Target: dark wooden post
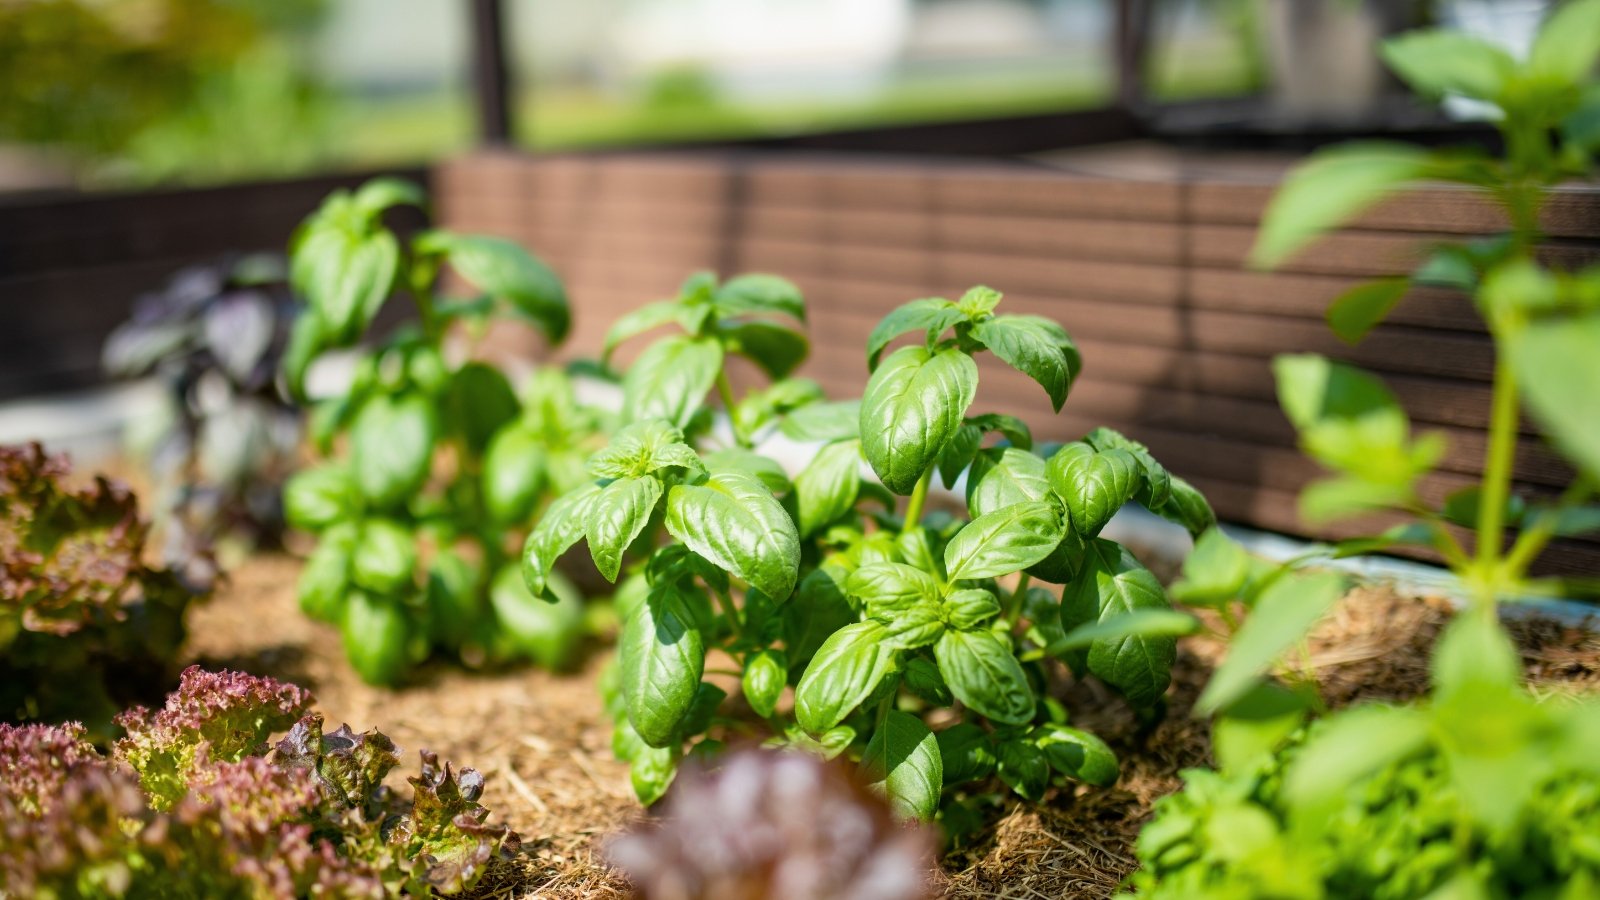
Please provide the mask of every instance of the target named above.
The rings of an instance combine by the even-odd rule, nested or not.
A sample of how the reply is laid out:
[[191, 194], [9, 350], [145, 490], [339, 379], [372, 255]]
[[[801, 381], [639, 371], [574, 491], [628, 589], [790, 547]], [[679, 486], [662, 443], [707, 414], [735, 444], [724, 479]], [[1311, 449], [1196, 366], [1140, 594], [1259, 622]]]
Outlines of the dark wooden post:
[[472, 20], [472, 69], [481, 144], [492, 146], [501, 146], [513, 143], [514, 133], [509, 72], [504, 33], [505, 16], [503, 0], [470, 0]]
[[1150, 33], [1151, 0], [1117, 0], [1114, 41], [1117, 91], [1117, 105], [1124, 110], [1137, 110], [1145, 101], [1145, 70]]

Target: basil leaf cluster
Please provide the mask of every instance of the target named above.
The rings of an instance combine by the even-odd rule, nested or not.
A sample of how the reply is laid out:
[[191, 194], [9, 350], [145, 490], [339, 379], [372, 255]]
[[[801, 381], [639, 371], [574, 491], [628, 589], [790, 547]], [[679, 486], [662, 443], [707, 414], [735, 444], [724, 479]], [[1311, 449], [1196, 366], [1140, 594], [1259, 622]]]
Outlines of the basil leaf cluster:
[[[424, 195], [410, 183], [380, 178], [353, 192], [335, 192], [301, 227], [293, 241], [290, 282], [307, 304], [295, 325], [282, 370], [289, 385], [302, 393], [309, 367], [327, 352], [355, 348], [353, 375], [344, 390], [315, 401], [310, 417], [313, 442], [324, 459], [291, 478], [283, 495], [289, 523], [318, 537], [297, 588], [305, 613], [340, 626], [350, 662], [367, 682], [393, 684], [435, 651], [478, 666], [524, 658], [555, 668], [570, 663], [584, 631], [584, 611], [576, 589], [558, 574], [548, 575], [556, 605], [535, 601], [518, 575], [515, 555], [528, 519], [550, 498], [580, 484], [608, 416], [579, 403], [571, 379], [559, 369], [539, 370], [517, 391], [497, 365], [451, 353], [446, 336], [457, 329], [480, 333], [498, 319], [532, 326], [556, 343], [570, 330], [570, 315], [562, 283], [545, 264], [507, 240], [432, 230], [403, 239], [385, 224], [384, 214], [395, 206], [422, 206]], [[405, 291], [416, 303], [415, 316], [387, 337], [372, 341], [373, 324], [391, 297]], [[447, 267], [470, 292], [464, 296], [439, 295], [440, 272]]]
[[[522, 571], [529, 592], [548, 599], [558, 560], [581, 542], [602, 576], [618, 582], [615, 604], [623, 622], [618, 664], [606, 680], [606, 706], [616, 725], [614, 747], [646, 804], [660, 798], [684, 757], [717, 752], [742, 717], [766, 719], [771, 744], [853, 759], [902, 816], [930, 819], [971, 784], [997, 778], [1021, 795], [1037, 799], [1055, 782], [1113, 783], [1119, 766], [1106, 742], [1068, 723], [1067, 710], [1045, 696], [1050, 667], [1064, 660], [1082, 677], [1098, 677], [1148, 715], [1160, 710], [1181, 630], [1143, 628], [1134, 619], [1153, 612], [1176, 618], [1156, 577], [1100, 532], [1120, 507], [1135, 502], [1200, 534], [1215, 523], [1204, 497], [1165, 469], [1142, 444], [1104, 428], [1042, 456], [1026, 424], [1013, 416], [976, 412], [980, 353], [990, 352], [1039, 383], [1055, 410], [1063, 404], [1082, 364], [1068, 332], [1049, 319], [998, 312], [1000, 293], [978, 286], [957, 300], [917, 299], [888, 314], [867, 342], [868, 379], [859, 401], [828, 401], [814, 383], [791, 376], [807, 352], [804, 302], [797, 287], [772, 275], [742, 275], [723, 282], [704, 272], [687, 279], [677, 297], [646, 306], [616, 322], [606, 339], [606, 352], [647, 331], [666, 329], [623, 372], [623, 425], [589, 462], [587, 481], [551, 503], [523, 547]], [[776, 434], [815, 446], [809, 462], [792, 474], [760, 450]], [[966, 481], [964, 518], [926, 510], [936, 473], [948, 487]], [[726, 362], [741, 354], [772, 379], [736, 396]], [[738, 675], [735, 698], [706, 679], [713, 669]], [[1085, 642], [1055, 647], [1055, 640], [1088, 626], [1098, 630]], [[918, 339], [893, 350], [889, 345], [908, 333]]]

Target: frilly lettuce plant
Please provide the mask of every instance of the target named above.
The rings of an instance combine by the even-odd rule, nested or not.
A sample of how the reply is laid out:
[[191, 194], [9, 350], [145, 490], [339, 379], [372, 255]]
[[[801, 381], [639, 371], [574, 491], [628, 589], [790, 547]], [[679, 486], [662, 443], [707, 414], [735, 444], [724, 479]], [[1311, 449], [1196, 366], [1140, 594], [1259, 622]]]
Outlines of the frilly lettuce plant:
[[[548, 596], [552, 566], [567, 549], [582, 540], [604, 577], [619, 578], [631, 546], [653, 547], [660, 528], [671, 538], [635, 567], [616, 593], [624, 625], [609, 706], [617, 725], [614, 747], [630, 763], [635, 790], [647, 804], [663, 794], [684, 752], [712, 752], [745, 726], [705, 674], [737, 675], [747, 707], [769, 723], [773, 743], [855, 758], [902, 815], [932, 818], [946, 790], [995, 775], [1025, 797], [1038, 798], [1055, 778], [1109, 784], [1119, 765], [1102, 739], [1067, 724], [1065, 709], [1041, 695], [1052, 655], [1114, 687], [1146, 714], [1159, 710], [1175, 653], [1175, 634], [1193, 621], [1170, 611], [1160, 584], [1126, 549], [1098, 535], [1119, 507], [1135, 501], [1198, 532], [1214, 521], [1206, 500], [1133, 441], [1101, 428], [1047, 456], [1035, 452], [1027, 426], [1013, 417], [973, 413], [979, 352], [991, 352], [1039, 382], [1059, 409], [1080, 367], [1076, 348], [1061, 326], [1040, 317], [997, 314], [998, 292], [976, 287], [958, 302], [923, 298], [893, 311], [872, 334], [866, 354], [871, 375], [861, 401], [823, 403], [815, 384], [787, 377], [805, 356], [803, 299], [793, 285], [772, 276], [744, 275], [720, 284], [701, 274], [689, 280], [677, 299], [651, 305], [619, 322], [608, 345], [660, 324], [677, 328], [642, 352], [624, 377], [626, 426], [589, 463], [591, 481], [553, 502], [527, 539], [522, 570], [535, 596]], [[753, 447], [777, 431], [820, 446], [795, 477]], [[936, 471], [949, 485], [965, 474], [969, 520], [924, 509]], [[746, 355], [779, 381], [736, 398], [723, 366], [729, 354]], [[733, 438], [719, 446], [705, 397], [718, 393]], [[894, 338], [913, 331], [919, 339], [884, 356]], [[1062, 597], [1032, 582], [1062, 583]], [[935, 734], [927, 721], [948, 722], [959, 720]], [[894, 494], [911, 496], [901, 515]], [[1007, 443], [984, 446], [993, 432]]]
[[[127, 733], [106, 757], [87, 741], [81, 726], [0, 726], [0, 878], [9, 897], [371, 897], [449, 895], [469, 889], [493, 861], [516, 851], [520, 839], [504, 826], [488, 826], [480, 803], [483, 778], [471, 768], [456, 773], [425, 751], [409, 804], [381, 784], [399, 760], [399, 749], [379, 732], [324, 731], [307, 693], [292, 685], [239, 673], [212, 673], [190, 668], [162, 710], [132, 709], [119, 718]], [[268, 738], [286, 728], [289, 734], [269, 749]]]
[[[507, 240], [434, 231], [419, 232], [404, 244], [381, 217], [390, 206], [423, 202], [414, 185], [377, 179], [353, 193], [337, 192], [300, 228], [292, 245], [291, 282], [308, 303], [286, 354], [285, 373], [298, 391], [311, 361], [325, 350], [352, 346], [365, 337], [383, 305], [395, 292], [408, 292], [416, 306], [416, 321], [358, 356], [349, 389], [315, 405], [311, 433], [319, 449], [333, 458], [295, 476], [286, 493], [289, 522], [319, 536], [298, 588], [302, 608], [312, 617], [340, 623], [351, 662], [364, 680], [392, 684], [435, 647], [474, 665], [528, 657], [553, 668], [568, 663], [582, 636], [583, 615], [578, 596], [565, 582], [557, 581], [562, 601], [554, 607], [532, 601], [520, 584], [514, 561], [521, 526], [548, 493], [564, 490], [578, 481], [601, 416], [577, 403], [572, 386], [559, 370], [540, 371], [519, 395], [499, 368], [461, 353], [446, 340], [454, 330], [479, 334], [493, 321], [507, 319], [533, 325], [553, 344], [566, 337], [570, 316], [562, 283], [544, 264]], [[472, 290], [462, 296], [437, 296], [438, 275], [446, 266]]]
[[[1469, 292], [1493, 339], [1496, 355], [1487, 450], [1481, 483], [1432, 505], [1417, 490], [1445, 449], [1440, 434], [1412, 435], [1409, 419], [1385, 386], [1370, 374], [1317, 356], [1284, 356], [1276, 361], [1280, 400], [1307, 453], [1335, 474], [1301, 494], [1301, 514], [1316, 522], [1379, 509], [1410, 520], [1374, 537], [1352, 539], [1332, 549], [1337, 555], [1411, 545], [1436, 551], [1463, 585], [1467, 606], [1445, 629], [1432, 660], [1432, 692], [1418, 705], [1361, 705], [1301, 729], [1317, 698], [1304, 677], [1290, 687], [1263, 678], [1337, 598], [1337, 591], [1303, 595], [1299, 603], [1256, 604], [1202, 700], [1202, 711], [1221, 713], [1214, 731], [1221, 772], [1188, 772], [1185, 792], [1162, 803], [1140, 839], [1140, 896], [1319, 898], [1329, 896], [1582, 897], [1600, 892], [1600, 853], [1591, 837], [1600, 822], [1600, 702], [1536, 697], [1523, 686], [1521, 659], [1498, 620], [1498, 603], [1532, 595], [1595, 595], [1593, 577], [1533, 578], [1528, 570], [1553, 538], [1600, 529], [1600, 508], [1591, 503], [1600, 475], [1600, 267], [1554, 271], [1537, 256], [1542, 209], [1554, 184], [1590, 171], [1600, 140], [1600, 87], [1590, 77], [1600, 53], [1600, 0], [1575, 0], [1557, 7], [1522, 61], [1479, 39], [1446, 31], [1409, 33], [1385, 44], [1384, 54], [1398, 74], [1425, 96], [1458, 95], [1493, 104], [1507, 149], [1503, 160], [1478, 151], [1429, 151], [1402, 145], [1359, 145], [1326, 151], [1292, 173], [1268, 210], [1256, 248], [1257, 261], [1272, 265], [1385, 196], [1425, 178], [1459, 182], [1504, 209], [1511, 230], [1490, 239], [1439, 246], [1413, 275], [1357, 288], [1334, 301], [1328, 320], [1342, 338], [1359, 341], [1414, 284], [1443, 283]], [[1511, 492], [1522, 404], [1578, 472], [1558, 498], [1524, 500]], [[1223, 608], [1253, 593], [1263, 570], [1219, 537], [1186, 568], [1186, 586]], [[1452, 526], [1473, 529], [1465, 543]]]
[[210, 592], [211, 565], [202, 554], [177, 570], [149, 566], [145, 560], [149, 524], [140, 519], [137, 500], [125, 486], [100, 477], [84, 487], [71, 484], [66, 458], [47, 454], [38, 444], [0, 447], [0, 720], [83, 721], [95, 737], [106, 737], [114, 714], [126, 703], [160, 696], [177, 673], [172, 663], [185, 637], [184, 616], [189, 605]]

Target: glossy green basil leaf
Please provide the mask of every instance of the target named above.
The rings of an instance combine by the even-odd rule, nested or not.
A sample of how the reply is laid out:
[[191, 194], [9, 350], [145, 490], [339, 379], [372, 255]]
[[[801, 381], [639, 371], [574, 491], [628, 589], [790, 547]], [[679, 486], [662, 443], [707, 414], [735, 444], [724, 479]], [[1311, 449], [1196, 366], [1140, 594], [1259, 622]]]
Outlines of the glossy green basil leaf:
[[697, 686], [688, 712], [680, 722], [677, 732], [677, 741], [682, 742], [702, 733], [710, 728], [718, 709], [728, 693], [716, 685], [704, 681]]
[[643, 741], [654, 748], [678, 743], [678, 726], [690, 711], [704, 670], [705, 643], [683, 594], [688, 589], [677, 583], [658, 582], [624, 625], [619, 647], [621, 663], [621, 685], [629, 721]]
[[667, 791], [675, 777], [680, 758], [679, 747], [647, 747], [633, 757], [629, 768], [630, 782], [639, 801], [646, 807], [654, 805]]
[[1052, 498], [1015, 504], [978, 517], [961, 529], [945, 547], [945, 567], [950, 581], [980, 579], [1018, 572], [1044, 560], [1054, 552], [1065, 536], [1066, 524], [1060, 504]]
[[445, 253], [450, 264], [460, 276], [484, 293], [508, 304], [523, 317], [541, 329], [553, 344], [563, 341], [570, 328], [570, 312], [565, 290], [558, 276], [543, 262], [512, 241], [503, 238], [475, 235], [460, 235], [435, 232], [429, 235], [432, 247]]
[[946, 488], [952, 487], [961, 474], [971, 466], [981, 444], [983, 432], [978, 426], [968, 423], [958, 428], [944, 447], [939, 456], [937, 463], [939, 474]]
[[851, 624], [840, 629], [826, 640], [810, 661], [796, 688], [795, 716], [802, 728], [814, 735], [819, 735], [838, 725], [874, 691], [893, 667], [896, 652], [884, 644], [886, 628], [875, 620]]
[[1022, 502], [1042, 500], [1051, 494], [1051, 487], [1047, 477], [1045, 460], [1028, 451], [1012, 448], [993, 448], [979, 451], [974, 458], [967, 482], [967, 501], [970, 515], [976, 518]]
[[803, 297], [798, 287], [788, 280], [775, 275], [760, 273], [749, 273], [732, 278], [715, 289], [712, 295], [712, 303], [719, 312], [725, 315], [754, 314], [780, 314], [804, 322], [806, 315]]
[[548, 578], [559, 558], [584, 535], [588, 508], [601, 489], [598, 484], [590, 483], [553, 501], [528, 536], [523, 549], [522, 572], [526, 585], [535, 597], [545, 598]]
[[1089, 732], [1059, 724], [1046, 724], [1033, 729], [1028, 739], [1042, 751], [1051, 768], [1065, 776], [1092, 785], [1105, 787], [1115, 783], [1119, 774], [1119, 765], [1115, 754], [1101, 738]]
[[961, 722], [937, 733], [936, 738], [940, 752], [945, 784], [955, 786], [989, 777], [993, 773], [998, 762], [990, 735], [974, 723]]
[[361, 590], [351, 590], [345, 599], [343, 619], [341, 629], [344, 650], [352, 667], [364, 682], [375, 685], [394, 685], [405, 674], [409, 663], [407, 645], [410, 639], [408, 616], [400, 598], [375, 597]]
[[1134, 499], [1153, 512], [1165, 506], [1170, 499], [1172, 476], [1162, 464], [1156, 460], [1145, 445], [1109, 428], [1099, 427], [1087, 434], [1082, 440], [1099, 451], [1120, 449], [1132, 454], [1141, 467], [1144, 481]]
[[934, 653], [941, 673], [954, 696], [968, 707], [997, 722], [1018, 725], [1031, 721], [1035, 708], [1035, 700], [1026, 676], [1008, 641], [991, 630], [967, 631], [946, 630], [934, 647]]
[[872, 562], [863, 565], [848, 576], [845, 585], [848, 595], [862, 600], [869, 615], [891, 617], [919, 606], [938, 604], [940, 595], [939, 586], [933, 577], [926, 572], [906, 564], [890, 562]]
[[662, 495], [662, 483], [653, 476], [619, 478], [606, 485], [588, 502], [585, 512], [585, 534], [591, 555], [599, 573], [609, 581], [614, 581], [620, 569], [623, 554], [643, 530]]
[[988, 318], [997, 307], [1002, 298], [1000, 292], [983, 285], [977, 285], [967, 290], [956, 304], [969, 322], [976, 323]]
[[743, 356], [752, 361], [774, 380], [787, 377], [807, 358], [810, 348], [809, 340], [801, 333], [769, 322], [751, 321], [725, 327], [722, 332], [728, 350]]
[[1429, 151], [1406, 144], [1375, 142], [1351, 143], [1321, 152], [1291, 172], [1269, 203], [1249, 261], [1253, 267], [1273, 269], [1325, 232], [1341, 225], [1396, 190], [1428, 173], [1430, 166]]
[[532, 596], [515, 565], [506, 565], [493, 579], [489, 595], [498, 630], [498, 635], [516, 655], [526, 658], [547, 669], [560, 670], [570, 666], [576, 660], [584, 629], [584, 607], [577, 589], [558, 574], [552, 574], [546, 596], [554, 596], [555, 602]]
[[434, 409], [425, 397], [416, 393], [393, 398], [380, 396], [369, 399], [358, 414], [351, 431], [351, 469], [361, 493], [373, 508], [388, 509], [401, 505], [419, 491], [430, 474], [438, 426]]
[[986, 433], [998, 433], [1013, 447], [1025, 451], [1033, 449], [1033, 440], [1031, 430], [1025, 422], [1015, 416], [1005, 414], [985, 413], [967, 419], [968, 423], [976, 426]]
[[397, 238], [387, 230], [355, 227], [351, 224], [313, 219], [304, 226], [294, 247], [290, 273], [295, 292], [305, 298], [317, 323], [316, 332], [324, 346], [347, 346], [359, 339], [391, 292], [399, 268], [400, 252]]
[[327, 463], [301, 470], [290, 477], [284, 488], [283, 500], [286, 519], [294, 527], [310, 531], [320, 531], [340, 521], [352, 518], [360, 512], [360, 495], [347, 467], [340, 464]]
[[350, 587], [350, 569], [359, 536], [359, 526], [352, 522], [334, 524], [321, 534], [298, 579], [297, 594], [300, 607], [309, 616], [320, 621], [335, 622], [342, 617], [346, 594]]
[[742, 472], [723, 472], [710, 475], [703, 483], [676, 485], [668, 493], [666, 527], [671, 534], [695, 552], [781, 603], [789, 598], [798, 576], [800, 551], [798, 531], [792, 519], [758, 478]]
[[1001, 612], [999, 601], [991, 591], [983, 589], [964, 589], [952, 592], [943, 602], [943, 613], [950, 627], [964, 631], [973, 630], [978, 628]]
[[520, 407], [515, 391], [504, 375], [496, 367], [480, 362], [469, 362], [456, 371], [449, 381], [448, 410], [455, 430], [463, 436], [472, 454], [482, 454], [495, 434], [517, 417]]
[[923, 298], [908, 302], [893, 310], [876, 325], [868, 338], [867, 355], [869, 371], [876, 371], [883, 351], [897, 336], [913, 331], [924, 331], [927, 335], [927, 344], [932, 345], [943, 332], [966, 319], [966, 314], [950, 301], [940, 298]]
[[1073, 531], [1087, 539], [1096, 536], [1123, 505], [1132, 500], [1142, 484], [1142, 471], [1136, 459], [1126, 451], [1118, 448], [1099, 451], [1084, 443], [1076, 442], [1063, 446], [1048, 462], [1047, 475], [1053, 490], [1064, 501]]
[[907, 662], [902, 673], [903, 684], [916, 696], [931, 704], [941, 707], [949, 707], [953, 701], [953, 697], [939, 672], [935, 662], [925, 657], [917, 656]]
[[874, 373], [866, 386], [860, 413], [860, 428], [865, 456], [885, 486], [897, 494], [909, 495], [921, 476], [937, 459], [944, 446], [961, 425], [975, 394], [978, 378], [977, 368], [970, 356], [952, 347], [934, 353], [919, 345], [897, 349]]
[[1165, 504], [1151, 511], [1159, 516], [1182, 526], [1189, 532], [1192, 538], [1197, 538], [1208, 529], [1214, 527], [1217, 521], [1215, 513], [1203, 494], [1188, 482], [1177, 476], [1171, 476], [1168, 499]]
[[1518, 67], [1516, 61], [1505, 49], [1485, 39], [1457, 30], [1443, 28], [1411, 31], [1385, 41], [1381, 48], [1384, 61], [1417, 93], [1435, 99], [1451, 94], [1487, 101], [1497, 101]]
[[666, 324], [681, 321], [683, 305], [675, 300], [665, 300], [647, 304], [623, 315], [614, 322], [605, 335], [602, 351], [602, 362], [608, 364], [616, 347], [628, 339]]
[[753, 711], [762, 718], [772, 717], [787, 681], [788, 673], [788, 663], [783, 650], [766, 649], [753, 654], [745, 661], [741, 681], [743, 695]]
[[519, 424], [514, 423], [501, 429], [490, 442], [484, 457], [481, 476], [485, 507], [494, 521], [501, 524], [518, 524], [528, 521], [546, 484], [545, 444], [538, 434]]
[[834, 441], [856, 439], [860, 436], [860, 401], [839, 401], [835, 402], [815, 402], [798, 407], [787, 414], [780, 426], [782, 433], [796, 441]]
[[1591, 477], [1600, 477], [1600, 392], [1594, 389], [1600, 382], [1600, 311], [1577, 316], [1536, 319], [1512, 334], [1506, 347], [1521, 390], [1535, 419], [1547, 430], [1557, 447]]
[[384, 519], [370, 519], [362, 522], [351, 563], [351, 580], [357, 585], [379, 596], [395, 595], [414, 586], [414, 570], [417, 559], [414, 535], [397, 523]]
[[919, 718], [898, 710], [890, 710], [868, 744], [862, 759], [862, 768], [870, 787], [885, 794], [897, 818], [931, 821], [937, 811], [943, 784], [943, 763], [937, 739]]
[[1054, 321], [1037, 316], [1002, 315], [980, 321], [973, 326], [972, 334], [1000, 359], [1037, 382], [1045, 389], [1055, 411], [1059, 412], [1081, 365], [1081, 357], [1064, 329]]
[[679, 428], [686, 427], [699, 409], [707, 393], [712, 389], [723, 363], [723, 348], [715, 338], [678, 336], [657, 341], [640, 354], [623, 378], [623, 420], [627, 422], [662, 419]]
[[382, 176], [365, 181], [350, 197], [351, 206], [366, 217], [374, 218], [391, 207], [405, 205], [427, 208], [426, 197], [422, 188], [414, 182], [401, 178]]
[[1327, 322], [1336, 335], [1346, 342], [1352, 344], [1359, 343], [1371, 329], [1383, 321], [1396, 304], [1406, 295], [1410, 288], [1410, 280], [1404, 276], [1376, 280], [1358, 285], [1337, 297], [1329, 307], [1326, 314]]
[[1293, 647], [1346, 592], [1349, 582], [1336, 572], [1297, 572], [1279, 578], [1266, 588], [1243, 625], [1230, 641], [1228, 655], [1215, 672], [1195, 707], [1201, 714], [1211, 714], [1226, 708], [1248, 692], [1285, 651]]
[[760, 480], [770, 493], [777, 495], [788, 494], [794, 487], [782, 465], [772, 458], [741, 447], [729, 447], [707, 453], [703, 458], [705, 470], [711, 474], [732, 472], [748, 474]]
[[588, 461], [588, 472], [596, 478], [611, 479], [646, 476], [671, 465], [699, 471], [705, 468], [698, 456], [686, 443], [682, 431], [663, 420], [653, 419], [634, 422], [624, 427], [613, 436], [606, 447], [593, 454]]
[[[1046, 499], [1053, 493], [1047, 477], [1045, 460], [1028, 451], [1012, 448], [993, 448], [978, 452], [968, 476], [968, 504], [971, 515], [975, 518], [1021, 502]], [[1073, 561], [1081, 547], [1081, 539], [1069, 529], [1059, 546], [1045, 559], [1026, 570], [1031, 576], [1053, 583], [1064, 583], [1072, 577]]]
[[860, 441], [847, 440], [825, 445], [797, 476], [794, 483], [797, 505], [800, 535], [807, 536], [842, 516], [854, 507], [860, 488]]
[[1020, 796], [1035, 802], [1041, 801], [1049, 784], [1050, 770], [1048, 759], [1043, 750], [1033, 743], [1022, 740], [1010, 740], [1000, 743], [998, 755], [998, 774], [1001, 780]]
[[[1141, 610], [1169, 608], [1159, 581], [1123, 547], [1108, 540], [1094, 539], [1085, 547], [1082, 572], [1063, 594], [1060, 624], [1068, 634], [1081, 625], [1113, 619]], [[1092, 642], [1087, 650], [1072, 650], [1063, 656], [1078, 672], [1087, 671], [1119, 690], [1135, 707], [1151, 707], [1160, 701], [1170, 681], [1171, 668], [1176, 656], [1176, 640], [1170, 636], [1126, 635]]]

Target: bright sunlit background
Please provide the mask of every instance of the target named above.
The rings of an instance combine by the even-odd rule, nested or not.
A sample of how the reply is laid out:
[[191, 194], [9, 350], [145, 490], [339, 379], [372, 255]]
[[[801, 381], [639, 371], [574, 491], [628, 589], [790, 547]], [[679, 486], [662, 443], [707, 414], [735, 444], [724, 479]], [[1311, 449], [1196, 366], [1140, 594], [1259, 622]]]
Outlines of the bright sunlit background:
[[[429, 160], [470, 146], [474, 128], [468, 71], [470, 44], [466, 4], [441, 0], [0, 0], [0, 189], [73, 186], [93, 188], [210, 182]], [[801, 133], [886, 124], [942, 121], [1072, 110], [1106, 104], [1112, 92], [1110, 0], [508, 0], [507, 22], [519, 142], [536, 149], [630, 145]], [[1234, 96], [1255, 91], [1263, 78], [1252, 0], [1175, 0], [1158, 3], [1148, 85], [1155, 99]]]

